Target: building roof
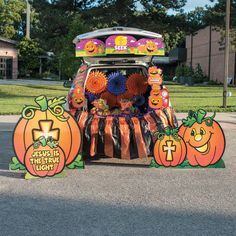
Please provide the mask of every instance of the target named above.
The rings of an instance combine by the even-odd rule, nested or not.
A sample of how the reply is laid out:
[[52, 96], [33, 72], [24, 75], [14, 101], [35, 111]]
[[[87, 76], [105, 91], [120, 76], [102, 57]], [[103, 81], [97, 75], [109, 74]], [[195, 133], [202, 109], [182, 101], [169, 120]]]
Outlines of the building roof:
[[1, 41], [12, 44], [16, 45], [18, 43], [16, 41], [2, 37], [0, 35], [0, 41]]

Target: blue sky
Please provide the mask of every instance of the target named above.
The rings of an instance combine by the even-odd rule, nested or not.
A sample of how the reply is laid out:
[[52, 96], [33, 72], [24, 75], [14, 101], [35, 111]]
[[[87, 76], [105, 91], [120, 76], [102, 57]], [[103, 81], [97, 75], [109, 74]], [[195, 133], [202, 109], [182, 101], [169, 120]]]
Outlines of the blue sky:
[[214, 5], [214, 3], [212, 3], [208, 0], [188, 0], [187, 3], [184, 8], [185, 11], [188, 12], [195, 9], [197, 7], [204, 7], [206, 5]]

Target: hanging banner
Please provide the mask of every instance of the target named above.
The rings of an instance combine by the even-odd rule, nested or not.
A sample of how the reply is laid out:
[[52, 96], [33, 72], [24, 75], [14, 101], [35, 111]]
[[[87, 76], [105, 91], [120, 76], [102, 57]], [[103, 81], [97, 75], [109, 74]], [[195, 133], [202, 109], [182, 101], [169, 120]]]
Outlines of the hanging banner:
[[138, 40], [136, 43], [136, 55], [147, 55], [164, 56], [165, 54], [165, 49], [164, 51], [165, 46], [163, 41], [161, 40], [163, 39], [156, 39], [145, 38]]
[[100, 56], [104, 56], [105, 54], [105, 45], [101, 40], [97, 39], [84, 39], [86, 40], [82, 40], [76, 44], [76, 57], [83, 57]]
[[106, 54], [135, 54], [136, 43], [136, 39], [132, 36], [124, 35], [114, 35], [107, 38], [106, 43]]

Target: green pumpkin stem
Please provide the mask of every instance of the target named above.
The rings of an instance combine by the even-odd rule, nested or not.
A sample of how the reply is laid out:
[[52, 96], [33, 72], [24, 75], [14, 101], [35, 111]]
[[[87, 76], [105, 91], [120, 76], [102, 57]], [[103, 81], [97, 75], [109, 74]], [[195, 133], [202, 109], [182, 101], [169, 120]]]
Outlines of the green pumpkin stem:
[[207, 112], [202, 109], [199, 109], [197, 112], [197, 118], [196, 116], [197, 120], [196, 118], [197, 123], [201, 124], [203, 120], [207, 113], [205, 113]]
[[44, 96], [40, 96], [36, 98], [35, 97], [35, 102], [40, 106], [40, 110], [42, 111], [46, 111], [48, 109], [48, 105], [47, 98]]

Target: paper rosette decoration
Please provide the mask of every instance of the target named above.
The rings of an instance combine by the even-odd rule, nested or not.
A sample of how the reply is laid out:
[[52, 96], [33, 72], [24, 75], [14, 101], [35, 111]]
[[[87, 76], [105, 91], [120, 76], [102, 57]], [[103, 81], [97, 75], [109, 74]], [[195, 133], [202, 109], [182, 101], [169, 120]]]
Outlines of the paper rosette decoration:
[[107, 85], [107, 78], [105, 74], [101, 72], [97, 71], [94, 71], [89, 74], [86, 85], [86, 89], [91, 93], [95, 94], [99, 94], [103, 92], [106, 89]]
[[95, 100], [99, 98], [99, 96], [95, 94], [88, 92], [85, 93], [87, 99], [88, 99], [89, 102], [93, 102]]
[[134, 104], [137, 106], [142, 106], [145, 102], [145, 97], [140, 95], [136, 96], [135, 96], [133, 100], [134, 100]]
[[131, 93], [127, 90], [126, 92], [118, 96], [117, 97], [117, 103], [119, 103], [121, 99], [127, 99], [128, 100], [133, 98], [133, 94]]
[[119, 72], [112, 72], [108, 77], [108, 85], [107, 90], [112, 94], [117, 96], [120, 95], [125, 92], [126, 88], [126, 78]]
[[143, 75], [139, 73], [134, 73], [129, 76], [127, 81], [126, 84], [128, 91], [134, 94], [135, 95], [140, 95], [145, 94], [146, 91], [148, 86], [147, 81], [144, 75]]
[[117, 105], [117, 101], [116, 96], [107, 91], [105, 92], [103, 92], [100, 97], [105, 100], [106, 100], [109, 107], [110, 108], [111, 108]]

